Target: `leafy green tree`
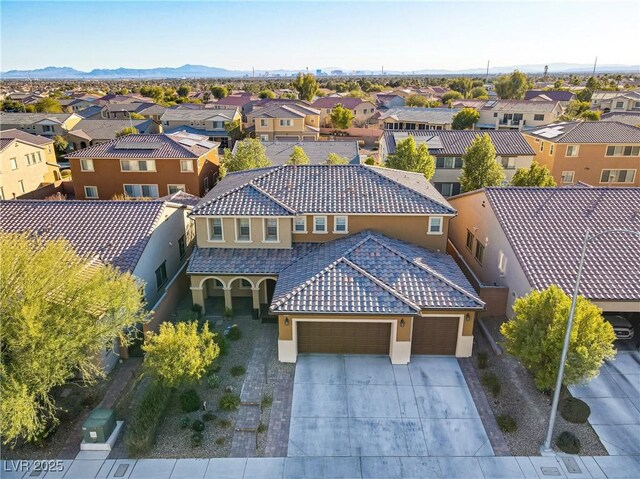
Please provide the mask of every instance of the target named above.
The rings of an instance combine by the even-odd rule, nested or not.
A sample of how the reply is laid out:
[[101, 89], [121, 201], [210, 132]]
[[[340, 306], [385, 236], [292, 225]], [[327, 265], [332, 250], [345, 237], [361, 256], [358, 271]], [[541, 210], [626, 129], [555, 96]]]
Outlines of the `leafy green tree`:
[[581, 102], [585, 102], [590, 103], [592, 95], [593, 95], [593, 90], [592, 90], [588, 88], [585, 88], [576, 93], [576, 99]]
[[134, 134], [138, 134], [140, 132], [134, 127], [126, 127], [121, 130], [117, 132], [116, 131], [115, 137], [117, 138], [125, 136]]
[[313, 99], [319, 88], [319, 86], [315, 76], [309, 73], [305, 74], [300, 73], [292, 84], [294, 89], [298, 92], [299, 99], [309, 101]]
[[210, 91], [214, 98], [218, 99], [218, 100], [228, 96], [229, 92], [227, 88], [227, 87], [220, 85], [214, 85], [210, 87]]
[[144, 115], [135, 112], [131, 112], [129, 115], [130, 118], [133, 119], [145, 119]]
[[479, 112], [473, 108], [463, 108], [453, 117], [452, 122], [452, 129], [457, 130], [471, 129], [478, 121], [480, 116]]
[[158, 334], [149, 333], [143, 348], [145, 352], [144, 366], [158, 382], [168, 387], [177, 387], [200, 379], [220, 352], [219, 346], [215, 343], [215, 335], [209, 331], [208, 323], [206, 321], [202, 330], [198, 332], [198, 322], [180, 322], [176, 324], [169, 322], [162, 323]]
[[496, 92], [501, 99], [520, 99], [524, 98], [525, 93], [530, 87], [530, 83], [525, 73], [516, 70], [510, 75], [505, 75], [498, 77], [494, 83]]
[[48, 97], [40, 100], [35, 104], [35, 108], [37, 112], [52, 113], [62, 113], [63, 111], [62, 107], [59, 101], [53, 98]]
[[259, 92], [258, 96], [262, 99], [274, 99], [276, 96], [274, 92], [270, 90], [263, 90]]
[[209, 91], [207, 91], [203, 93], [203, 103], [205, 103], [205, 104], [209, 102], [211, 97], [211, 92]]
[[576, 119], [580, 114], [589, 109], [590, 103], [587, 101], [571, 100], [567, 105], [566, 109], [563, 115], [562, 114], [562, 119], [566, 121]]
[[526, 187], [555, 187], [556, 183], [547, 167], [539, 164], [537, 162], [533, 161], [528, 169], [526, 168], [518, 168], [511, 181], [511, 186]]
[[359, 89], [354, 89], [349, 92], [347, 96], [350, 97], [354, 98], [358, 98], [362, 99], [367, 98], [367, 94], [361, 90]]
[[240, 119], [236, 119], [235, 121], [229, 122], [225, 124], [225, 130], [229, 136], [234, 142], [239, 140], [243, 138], [242, 123]]
[[473, 88], [471, 79], [462, 77], [454, 79], [449, 82], [449, 88], [460, 93], [463, 97], [467, 97], [469, 93]]
[[488, 99], [489, 97], [488, 91], [483, 87], [475, 87], [470, 91], [469, 96], [473, 99]]
[[326, 164], [331, 165], [345, 165], [349, 163], [349, 160], [346, 158], [341, 156], [336, 153], [333, 152], [328, 155], [327, 159]]
[[376, 164], [376, 160], [373, 156], [369, 155], [365, 160], [365, 164], [372, 166], [373, 166]]
[[229, 148], [225, 149], [219, 173], [220, 178], [224, 177], [227, 173], [231, 172], [247, 170], [266, 167], [272, 165], [266, 154], [266, 150], [263, 144], [257, 139], [253, 139], [249, 138], [237, 143], [235, 155]]
[[463, 95], [460, 93], [456, 91], [451, 91], [444, 93], [442, 97], [442, 103], [447, 103], [452, 100], [462, 99]]
[[[549, 390], [554, 389], [566, 330], [571, 303], [571, 298], [554, 284], [542, 291], [534, 291], [514, 302], [514, 318], [504, 323], [500, 329], [505, 341], [507, 351], [518, 358], [533, 374], [536, 386], [541, 390]], [[597, 376], [604, 361], [615, 356], [613, 344], [615, 337], [611, 324], [604, 320], [598, 307], [582, 296], [578, 296], [563, 380], [563, 385], [568, 386], [587, 381]]]
[[463, 163], [460, 179], [462, 193], [463, 192], [469, 191], [489, 186], [500, 186], [505, 178], [503, 167], [496, 160], [496, 154], [494, 146], [488, 134], [477, 135], [462, 157]]
[[301, 146], [294, 146], [291, 154], [286, 164], [293, 165], [307, 165], [311, 162]]
[[297, 99], [297, 94], [292, 92], [287, 92], [280, 95], [280, 98], [287, 99]]
[[417, 94], [413, 94], [406, 97], [405, 102], [405, 106], [410, 107], [426, 107], [428, 102], [427, 98], [423, 96]]
[[558, 90], [562, 88], [564, 84], [564, 80], [563, 79], [559, 79], [555, 81], [553, 87], [554, 90]]
[[65, 154], [66, 151], [68, 147], [68, 142], [65, 138], [60, 135], [56, 135], [53, 137], [54, 147], [55, 151], [58, 156]]
[[601, 116], [602, 112], [600, 111], [589, 110], [585, 111], [580, 114], [580, 118], [589, 121], [597, 121], [601, 119]]
[[344, 108], [341, 104], [337, 104], [332, 110], [330, 115], [331, 123], [334, 128], [342, 129], [346, 129], [350, 127], [353, 121], [354, 116], [351, 110]]
[[0, 233], [0, 331], [2, 350], [0, 357], [0, 383], [2, 394], [0, 405], [0, 427], [5, 445], [19, 440], [33, 441], [42, 437], [58, 423], [56, 404], [51, 395], [51, 389], [65, 384], [75, 377], [82, 377], [81, 384], [90, 384], [104, 375], [97, 358], [101, 357], [107, 347], [115, 347], [114, 339], [119, 338], [121, 345], [126, 346], [131, 338], [123, 332], [146, 320], [142, 295], [138, 284], [132, 276], [95, 261], [91, 258], [78, 256], [69, 243], [63, 240], [44, 241], [32, 234]]
[[191, 89], [189, 85], [184, 84], [180, 86], [177, 91], [178, 96], [187, 98], [189, 94]]
[[164, 89], [159, 86], [155, 85], [153, 86], [144, 86], [140, 88], [140, 94], [144, 96], [149, 98], [153, 98], [157, 102], [162, 101], [164, 97], [165, 93]]
[[435, 160], [430, 154], [426, 143], [417, 144], [413, 136], [410, 134], [407, 138], [397, 143], [394, 154], [388, 156], [385, 167], [406, 171], [418, 172], [423, 174], [427, 180], [430, 180], [435, 172]]

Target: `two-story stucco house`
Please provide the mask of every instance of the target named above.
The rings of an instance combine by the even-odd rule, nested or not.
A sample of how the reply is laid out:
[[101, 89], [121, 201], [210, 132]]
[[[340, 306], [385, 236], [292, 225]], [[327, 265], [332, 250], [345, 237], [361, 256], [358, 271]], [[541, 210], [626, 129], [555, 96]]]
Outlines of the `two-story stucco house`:
[[[449, 238], [472, 271], [483, 283], [509, 288], [506, 314], [512, 317], [514, 300], [527, 294], [533, 289], [542, 290], [553, 284], [558, 285], [570, 296], [573, 292], [582, 244], [587, 230], [592, 234], [614, 229], [640, 230], [640, 188], [590, 187], [585, 184], [558, 188], [512, 187], [487, 188], [466, 193], [448, 199], [460, 214], [451, 221]], [[612, 233], [603, 235], [589, 243], [585, 261], [580, 293], [608, 313], [640, 312], [640, 238], [628, 234]]]
[[335, 106], [340, 105], [346, 109], [350, 110], [353, 116], [354, 125], [361, 126], [365, 124], [374, 116], [377, 111], [377, 107], [372, 102], [363, 100], [359, 98], [343, 97], [332, 97], [328, 96], [317, 99], [311, 106], [312, 106], [320, 111], [320, 121], [322, 126], [331, 126], [331, 115]]
[[207, 137], [180, 132], [172, 134], [142, 135], [130, 135], [73, 152], [68, 155], [73, 178], [75, 196], [79, 199], [111, 199], [115, 196], [125, 196], [135, 198], [157, 198], [180, 191], [196, 196], [203, 196], [212, 186], [217, 176], [219, 162], [218, 151], [219, 144], [209, 141]]
[[380, 158], [385, 162], [389, 155], [394, 154], [397, 143], [406, 139], [409, 135], [413, 136], [417, 144], [426, 143], [430, 154], [435, 157], [435, 172], [431, 180], [437, 190], [445, 197], [456, 195], [460, 193], [460, 176], [462, 171], [463, 161], [462, 157], [478, 135], [488, 134], [496, 151], [496, 161], [502, 165], [505, 173], [505, 181], [510, 181], [518, 168], [529, 168], [535, 154], [520, 131], [514, 130], [490, 130], [483, 132], [475, 130], [458, 130], [432, 131], [385, 131], [384, 140], [380, 144]]
[[442, 108], [402, 107], [401, 107], [399, 108], [392, 108], [381, 113], [379, 120], [380, 128], [387, 130], [450, 130], [453, 118], [459, 111], [458, 109]]
[[480, 118], [474, 128], [483, 129], [516, 129], [521, 130], [544, 125], [557, 121], [564, 111], [561, 102], [557, 101], [522, 100], [488, 100], [481, 106], [477, 108], [480, 114]]
[[581, 182], [594, 186], [640, 186], [640, 177], [638, 173], [640, 166], [640, 128], [614, 121], [577, 122], [560, 122], [524, 132], [524, 136], [535, 152], [535, 160], [549, 169], [558, 185], [565, 185]]
[[235, 121], [242, 123], [242, 116], [238, 108], [233, 107], [221, 108], [198, 108], [179, 107], [167, 109], [161, 117], [161, 122], [164, 133], [172, 133], [183, 131], [208, 137], [210, 141], [218, 142], [221, 148], [233, 148], [233, 140], [226, 129], [229, 124]]
[[296, 102], [297, 103], [277, 104], [253, 110], [251, 116], [256, 138], [262, 141], [287, 140], [305, 141], [310, 140], [318, 140], [320, 128], [320, 111], [304, 103]]
[[25, 131], [32, 134], [44, 136], [50, 138], [57, 135], [63, 136], [77, 124], [83, 118], [75, 113], [62, 113], [58, 114], [48, 113], [18, 113], [0, 112], [0, 123], [3, 129], [16, 129]]
[[0, 199], [12, 199], [36, 190], [44, 185], [53, 183], [61, 179], [54, 149], [53, 140], [41, 136], [33, 135], [24, 131], [12, 129], [0, 131]]
[[221, 307], [234, 308], [243, 297], [250, 300], [256, 317], [269, 313], [278, 317], [279, 331], [278, 351], [280, 362], [295, 362], [298, 353], [386, 354], [393, 363], [406, 364], [415, 354], [438, 354], [465, 357], [472, 353], [474, 316], [485, 306], [453, 259], [445, 253], [449, 221], [457, 213], [421, 174], [363, 165], [286, 165], [228, 174], [190, 213], [196, 224], [197, 246], [188, 267], [194, 303], [208, 310]]
[[633, 90], [631, 91], [597, 91], [593, 92], [591, 100], [591, 108], [594, 109], [601, 110], [606, 113], [611, 112], [640, 111], [640, 90]]

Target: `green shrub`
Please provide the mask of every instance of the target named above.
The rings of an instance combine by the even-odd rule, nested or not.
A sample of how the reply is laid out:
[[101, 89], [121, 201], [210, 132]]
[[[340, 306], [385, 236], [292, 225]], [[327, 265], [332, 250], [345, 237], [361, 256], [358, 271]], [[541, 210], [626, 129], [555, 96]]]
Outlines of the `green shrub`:
[[230, 370], [230, 374], [235, 377], [241, 376], [245, 374], [246, 373], [246, 369], [244, 366], [240, 365], [234, 365]]
[[365, 161], [365, 164], [370, 165], [375, 165], [375, 158], [371, 156], [368, 156]]
[[235, 341], [239, 340], [241, 338], [242, 334], [238, 325], [233, 324], [235, 325], [232, 325], [228, 332], [227, 336], [230, 340]]
[[218, 417], [216, 415], [211, 412], [205, 412], [202, 416], [202, 421], [207, 422], [209, 422], [214, 420]]
[[228, 349], [228, 345], [224, 335], [217, 333], [214, 336], [213, 340], [215, 344], [219, 347], [220, 351], [219, 356], [223, 356], [227, 354]]
[[267, 430], [267, 426], [264, 423], [260, 422], [258, 426], [257, 431], [259, 433], [263, 433]]
[[[218, 361], [215, 361], [214, 359], [214, 361], [209, 368], [209, 372], [212, 373], [216, 373], [220, 371], [221, 370], [221, 366]], [[214, 341], [215, 343], [215, 340]]]
[[229, 411], [238, 409], [240, 404], [240, 398], [238, 394], [232, 393], [226, 393], [220, 398], [219, 405], [220, 409]]
[[232, 308], [226, 307], [224, 311], [224, 315], [226, 318], [230, 318], [233, 316], [233, 312]]
[[61, 170], [61, 178], [65, 180], [67, 180], [71, 178], [71, 170], [69, 169], [63, 169], [65, 170]]
[[517, 423], [515, 419], [511, 416], [507, 414], [499, 415], [495, 418], [499, 427], [502, 432], [513, 432], [517, 430]]
[[191, 421], [189, 417], [185, 416], [186, 417], [182, 417], [180, 421], [180, 427], [183, 429], [187, 429], [185, 428], [189, 427]]
[[214, 441], [216, 445], [221, 446], [225, 444], [226, 440], [224, 437], [219, 437]]
[[202, 445], [203, 441], [203, 436], [202, 432], [193, 432], [191, 438], [191, 446], [194, 447], [198, 447]]
[[196, 411], [200, 409], [202, 405], [201, 399], [195, 389], [190, 389], [183, 392], [180, 397], [181, 408], [183, 412], [192, 412]]
[[156, 432], [164, 417], [167, 406], [170, 400], [171, 393], [171, 389], [154, 382], [144, 393], [140, 402], [136, 407], [132, 415], [132, 417], [126, 429], [125, 439], [124, 439], [127, 452], [130, 457], [138, 457], [147, 453], [153, 445]]
[[570, 397], [563, 400], [560, 407], [560, 415], [566, 420], [572, 423], [580, 424], [585, 423], [590, 415], [590, 408], [587, 403], [577, 398]]
[[212, 374], [206, 377], [208, 378], [206, 379], [208, 386], [214, 389], [218, 388], [220, 385], [221, 381], [220, 377], [216, 374]]
[[485, 369], [487, 366], [488, 360], [488, 356], [486, 352], [482, 351], [483, 352], [479, 352], [477, 357], [478, 367], [480, 369]]
[[192, 429], [196, 432], [200, 432], [204, 431], [205, 425], [203, 421], [199, 420], [194, 420], [191, 425]]
[[268, 394], [264, 394], [262, 397], [261, 402], [261, 406], [263, 409], [266, 408], [271, 407], [273, 400], [272, 396]]
[[222, 419], [219, 424], [221, 428], [227, 429], [231, 427], [232, 423], [231, 421], [227, 419]]
[[568, 454], [579, 454], [581, 447], [581, 443], [579, 439], [574, 435], [567, 431], [563, 431], [558, 437], [556, 441], [556, 445], [564, 452]]
[[481, 381], [484, 386], [487, 387], [493, 396], [496, 397], [500, 394], [501, 388], [501, 384], [499, 378], [493, 373], [484, 373], [482, 376]]

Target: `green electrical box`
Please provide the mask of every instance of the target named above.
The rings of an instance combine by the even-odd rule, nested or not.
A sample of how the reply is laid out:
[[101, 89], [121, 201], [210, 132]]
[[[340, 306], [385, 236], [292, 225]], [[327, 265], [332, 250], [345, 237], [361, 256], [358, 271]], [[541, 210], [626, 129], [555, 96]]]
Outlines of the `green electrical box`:
[[92, 411], [88, 418], [84, 421], [82, 429], [83, 431], [84, 441], [90, 443], [102, 443], [106, 442], [112, 433], [116, 426], [116, 421], [115, 412], [111, 409], [99, 408]]

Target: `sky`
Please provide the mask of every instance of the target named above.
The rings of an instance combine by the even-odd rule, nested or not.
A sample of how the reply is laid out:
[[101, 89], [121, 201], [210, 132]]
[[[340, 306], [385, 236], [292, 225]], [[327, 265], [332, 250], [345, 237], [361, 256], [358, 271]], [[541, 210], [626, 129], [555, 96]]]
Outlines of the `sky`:
[[484, 68], [489, 58], [492, 66], [561, 63], [592, 63], [597, 55], [599, 64], [640, 64], [638, 29], [640, 22], [640, 0], [616, 1], [598, 1], [564, 0], [528, 2], [518, 0], [462, 2], [458, 1], [368, 2], [364, 1], [316, 2], [308, 1], [286, 2], [146, 1], [126, 2], [120, 1], [18, 2], [0, 0], [0, 70], [31, 69], [53, 66], [67, 66], [86, 71], [96, 68], [146, 68], [198, 64], [236, 70], [256, 70], [337, 68], [351, 70], [412, 71], [426, 69], [451, 69]]

